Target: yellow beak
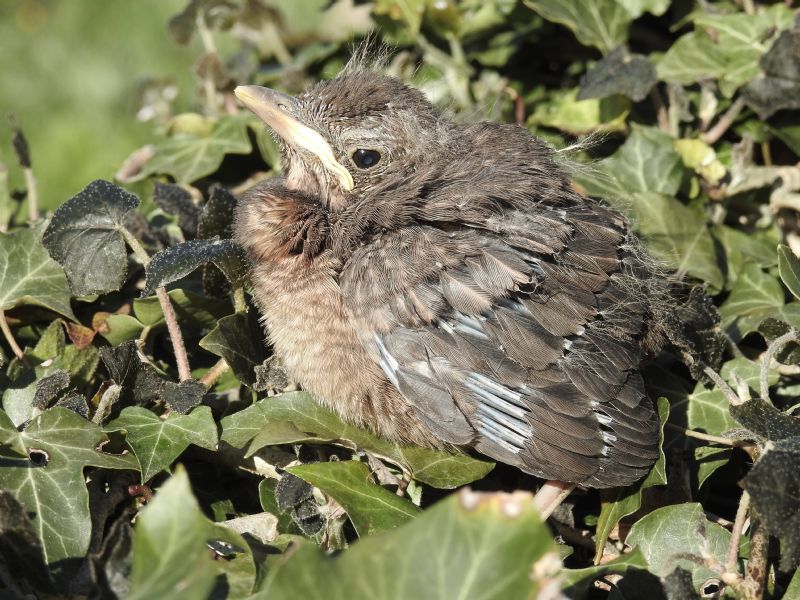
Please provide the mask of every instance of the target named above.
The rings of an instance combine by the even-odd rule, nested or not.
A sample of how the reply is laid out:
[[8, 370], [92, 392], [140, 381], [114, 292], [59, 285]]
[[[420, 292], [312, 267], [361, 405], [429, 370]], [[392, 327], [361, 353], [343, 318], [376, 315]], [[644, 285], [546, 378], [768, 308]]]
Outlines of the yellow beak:
[[290, 96], [261, 86], [239, 86], [233, 91], [240, 102], [259, 117], [281, 137], [288, 145], [313, 153], [327, 170], [336, 176], [345, 190], [350, 191], [354, 188], [353, 178], [347, 168], [337, 161], [330, 146], [320, 133], [302, 123], [293, 115], [296, 114], [297, 100]]

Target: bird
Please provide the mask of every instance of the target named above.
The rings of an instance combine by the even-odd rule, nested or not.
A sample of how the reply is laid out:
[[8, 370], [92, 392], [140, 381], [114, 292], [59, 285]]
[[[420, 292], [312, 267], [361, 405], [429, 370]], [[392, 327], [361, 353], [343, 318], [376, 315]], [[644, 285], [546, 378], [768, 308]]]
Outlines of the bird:
[[579, 193], [560, 154], [521, 125], [490, 122], [461, 123], [435, 107], [420, 90], [371, 68], [349, 70], [294, 97], [254, 84], [236, 87], [235, 96], [271, 129], [281, 148], [283, 174], [262, 181], [241, 196], [234, 217], [234, 238], [247, 254], [254, 300], [276, 356], [280, 358], [289, 376], [344, 420], [388, 440], [438, 449], [474, 451], [547, 481], [538, 495], [545, 517], [574, 487], [607, 488], [631, 485], [644, 477], [659, 456], [659, 421], [641, 375], [642, 360], [662, 347], [665, 338], [657, 317], [667, 294], [660, 267], [649, 259], [624, 216], [609, 205]]

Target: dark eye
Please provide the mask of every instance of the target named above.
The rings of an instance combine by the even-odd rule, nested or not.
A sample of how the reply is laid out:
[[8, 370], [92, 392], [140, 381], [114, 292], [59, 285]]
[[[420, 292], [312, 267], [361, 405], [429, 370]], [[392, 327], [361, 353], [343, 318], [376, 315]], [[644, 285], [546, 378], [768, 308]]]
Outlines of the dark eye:
[[374, 150], [358, 149], [353, 153], [352, 158], [353, 161], [356, 166], [361, 169], [368, 169], [374, 167], [380, 161], [381, 157], [380, 153]]

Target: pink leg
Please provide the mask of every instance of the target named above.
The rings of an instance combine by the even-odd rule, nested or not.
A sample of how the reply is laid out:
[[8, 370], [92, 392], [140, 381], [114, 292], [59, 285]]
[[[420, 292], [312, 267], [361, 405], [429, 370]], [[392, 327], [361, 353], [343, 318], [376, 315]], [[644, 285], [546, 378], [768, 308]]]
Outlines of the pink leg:
[[554, 480], [550, 480], [545, 482], [535, 495], [533, 499], [534, 505], [540, 513], [543, 520], [546, 520], [552, 513], [571, 492], [575, 488], [575, 484], [568, 483]]

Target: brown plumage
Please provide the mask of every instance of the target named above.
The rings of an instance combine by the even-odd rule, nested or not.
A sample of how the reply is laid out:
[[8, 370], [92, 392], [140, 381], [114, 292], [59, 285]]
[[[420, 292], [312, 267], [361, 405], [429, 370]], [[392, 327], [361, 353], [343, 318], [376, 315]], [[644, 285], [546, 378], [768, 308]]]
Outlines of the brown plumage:
[[432, 447], [467, 447], [541, 477], [601, 488], [631, 484], [645, 474], [657, 457], [658, 422], [638, 369], [644, 353], [658, 344], [653, 310], [666, 288], [642, 256], [624, 218], [617, 212], [577, 193], [547, 146], [519, 126], [490, 123], [458, 125], [436, 111], [419, 92], [393, 79], [364, 70], [321, 83], [295, 99], [256, 87], [237, 88], [237, 96], [280, 135], [284, 152], [284, 176], [270, 179], [245, 194], [237, 210], [236, 238], [249, 254], [255, 297], [271, 342], [291, 377], [349, 422], [369, 428], [384, 438]]

